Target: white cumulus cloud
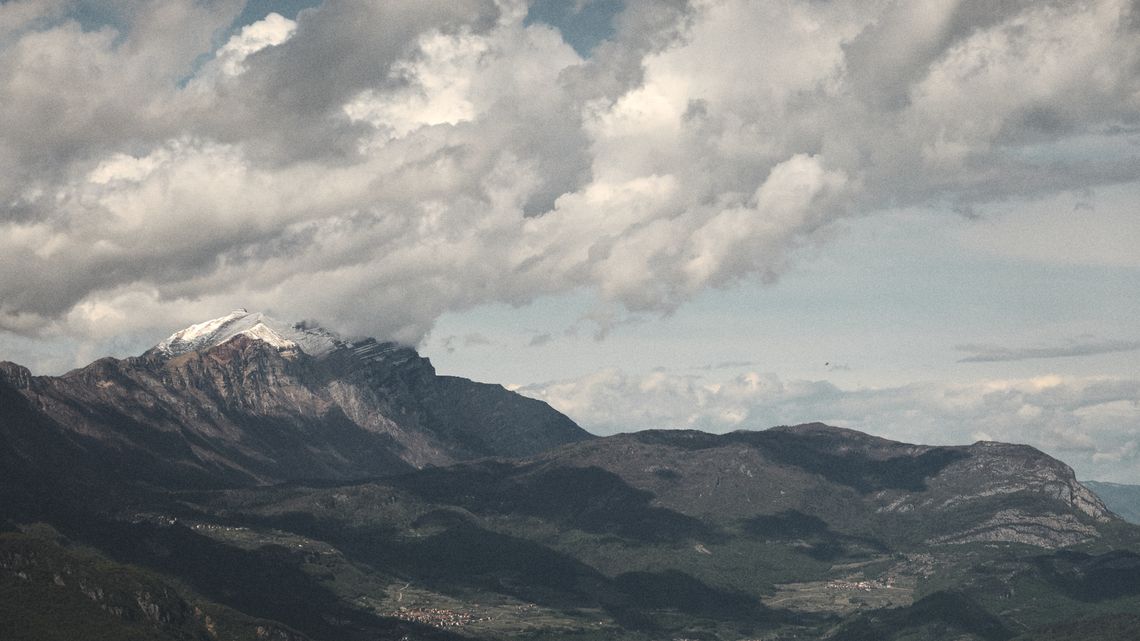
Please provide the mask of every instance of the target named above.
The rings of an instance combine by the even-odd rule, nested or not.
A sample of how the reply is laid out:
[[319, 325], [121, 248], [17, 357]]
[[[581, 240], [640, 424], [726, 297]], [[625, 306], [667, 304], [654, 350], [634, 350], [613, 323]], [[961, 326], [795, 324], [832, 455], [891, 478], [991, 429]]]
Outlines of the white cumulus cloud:
[[[544, 295], [587, 289], [607, 305], [668, 314], [703, 291], [747, 279], [778, 280], [803, 248], [823, 243], [834, 221], [903, 205], [959, 208], [1134, 180], [1140, 161], [1129, 149], [1140, 137], [1140, 47], [1134, 3], [1121, 0], [1057, 3], [943, 1], [921, 12], [906, 3], [713, 0], [627, 3], [610, 38], [584, 59], [551, 26], [527, 22], [525, 2], [481, 0], [323, 4], [289, 19], [273, 13], [218, 40], [240, 10], [240, 3], [173, 0], [124, 12], [126, 23], [93, 27], [71, 19], [59, 5], [16, 2], [0, 6], [0, 327], [10, 333], [52, 332], [83, 340], [96, 318], [133, 318], [140, 332], [163, 335], [171, 308], [199, 320], [235, 306], [260, 307], [286, 317], [319, 319], [343, 330], [417, 342], [441, 314], [494, 302], [522, 304]], [[1103, 154], [1066, 152], [1075, 139]]]

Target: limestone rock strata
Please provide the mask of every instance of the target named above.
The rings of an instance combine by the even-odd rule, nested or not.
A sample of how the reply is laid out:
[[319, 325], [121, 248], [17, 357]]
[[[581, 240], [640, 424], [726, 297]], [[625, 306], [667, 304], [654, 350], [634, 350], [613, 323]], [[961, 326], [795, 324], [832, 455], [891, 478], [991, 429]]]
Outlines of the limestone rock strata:
[[[391, 474], [480, 457], [530, 455], [591, 436], [548, 405], [494, 386], [436, 374], [430, 363], [410, 348], [371, 340], [339, 343], [337, 348], [314, 356], [289, 344], [267, 341], [247, 332], [199, 350], [154, 349], [139, 357], [100, 360], [59, 377], [36, 377], [15, 364], [0, 364], [0, 385], [20, 401], [0, 405], [0, 433], [0, 446], [20, 441], [17, 435], [48, 430], [69, 441], [72, 453], [94, 474], [127, 475], [164, 487], [234, 486], [311, 478], [348, 479]], [[18, 452], [31, 468], [41, 464], [33, 447]]]

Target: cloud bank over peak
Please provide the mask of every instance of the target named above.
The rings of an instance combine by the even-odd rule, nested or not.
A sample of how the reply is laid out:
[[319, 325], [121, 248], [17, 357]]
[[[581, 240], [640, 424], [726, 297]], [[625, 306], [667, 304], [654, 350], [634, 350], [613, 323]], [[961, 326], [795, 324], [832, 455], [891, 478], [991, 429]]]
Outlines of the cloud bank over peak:
[[[168, 329], [242, 305], [287, 318], [315, 318], [344, 331], [417, 342], [441, 314], [493, 302], [522, 304], [541, 296], [586, 288], [632, 311], [670, 312], [704, 290], [754, 278], [776, 280], [796, 259], [798, 248], [822, 242], [834, 221], [907, 204], [967, 211], [973, 206], [1135, 180], [1140, 164], [1133, 145], [1140, 137], [1140, 33], [1133, 3], [1119, 0], [1073, 3], [944, 1], [921, 11], [904, 3], [716, 0], [655, 2], [631, 0], [613, 17], [612, 34], [583, 57], [556, 28], [528, 18], [528, 4], [517, 0], [411, 1], [321, 4], [288, 19], [276, 14], [227, 32], [242, 7], [237, 1], [129, 3], [124, 23], [84, 25], [54, 3], [11, 2], [0, 5], [0, 253], [0, 330], [100, 339], [109, 318], [140, 332]], [[1072, 153], [1074, 139], [1102, 154]]]

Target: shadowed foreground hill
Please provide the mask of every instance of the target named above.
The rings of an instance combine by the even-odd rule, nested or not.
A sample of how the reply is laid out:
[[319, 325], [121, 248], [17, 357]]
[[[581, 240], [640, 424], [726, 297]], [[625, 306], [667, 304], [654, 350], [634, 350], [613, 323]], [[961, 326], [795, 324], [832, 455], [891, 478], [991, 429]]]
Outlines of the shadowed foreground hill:
[[[479, 461], [420, 471], [381, 480], [332, 486], [304, 484], [184, 495], [176, 517], [196, 535], [268, 553], [270, 544], [286, 547], [273, 558], [295, 564], [343, 599], [369, 603], [377, 615], [463, 622], [447, 629], [472, 638], [611, 639], [703, 638], [968, 639], [1003, 640], [1080, 618], [1103, 615], [1108, 631], [1126, 624], [1110, 615], [1140, 607], [1140, 584], [1127, 577], [1140, 563], [1134, 529], [1115, 518], [1061, 463], [1030, 447], [985, 443], [956, 447], [929, 447], [893, 442], [846, 430], [816, 424], [718, 436], [686, 431], [653, 431], [579, 442], [528, 459]], [[122, 559], [145, 565], [166, 563], [135, 551], [123, 551]], [[162, 538], [170, 528], [158, 527], [147, 535]]]
[[[1140, 608], [1138, 530], [1114, 517], [1061, 463], [1029, 447], [985, 442], [955, 447], [931, 447], [893, 442], [848, 430], [815, 424], [717, 436], [689, 431], [653, 431], [578, 442], [526, 458], [478, 460], [363, 481], [322, 480], [229, 489], [155, 492], [117, 504], [113, 494], [98, 512], [62, 511], [48, 516], [59, 536], [15, 522], [0, 545], [7, 588], [28, 604], [80, 583], [53, 570], [63, 565], [88, 567], [79, 591], [63, 592], [47, 611], [31, 606], [24, 629], [36, 630], [36, 612], [90, 612], [82, 586], [138, 585], [140, 570], [159, 583], [181, 618], [148, 618], [135, 607], [100, 607], [102, 627], [124, 636], [152, 628], [156, 637], [197, 638], [208, 612], [218, 626], [300, 639], [744, 639], [965, 639], [1001, 641], [1038, 632], [1063, 639], [1077, 619], [1105, 639], [1131, 638], [1133, 620], [1123, 616]], [[39, 571], [30, 574], [11, 561], [30, 547], [38, 546]]]

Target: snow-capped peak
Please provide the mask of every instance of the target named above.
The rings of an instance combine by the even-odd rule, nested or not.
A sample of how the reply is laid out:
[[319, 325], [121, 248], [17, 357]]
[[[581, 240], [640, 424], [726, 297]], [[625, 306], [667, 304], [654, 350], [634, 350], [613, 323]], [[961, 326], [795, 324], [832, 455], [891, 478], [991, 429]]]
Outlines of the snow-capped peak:
[[313, 356], [323, 355], [345, 345], [338, 336], [320, 328], [311, 328], [299, 323], [285, 323], [256, 312], [252, 313], [243, 308], [222, 317], [192, 325], [175, 333], [157, 345], [154, 350], [169, 356], [173, 356], [201, 350], [225, 343], [240, 334], [264, 342], [280, 350], [296, 349]]

